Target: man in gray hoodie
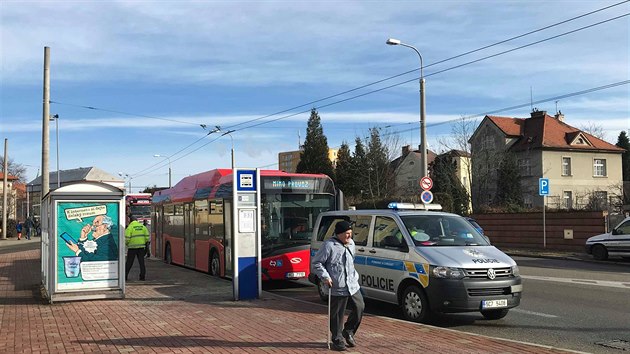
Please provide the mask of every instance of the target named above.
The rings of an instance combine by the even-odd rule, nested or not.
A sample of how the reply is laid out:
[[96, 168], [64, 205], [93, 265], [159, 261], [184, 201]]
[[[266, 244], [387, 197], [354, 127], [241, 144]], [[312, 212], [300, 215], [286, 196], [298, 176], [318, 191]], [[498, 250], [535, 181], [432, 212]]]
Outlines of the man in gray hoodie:
[[[322, 246], [312, 259], [312, 268], [323, 284], [331, 289], [330, 313], [331, 311], [330, 326], [332, 337], [332, 349], [338, 351], [346, 351], [346, 344], [353, 348], [356, 344], [354, 337], [360, 324], [365, 306], [359, 284], [359, 276], [354, 266], [355, 245], [352, 239], [352, 233], [351, 224], [346, 221], [339, 221], [335, 226], [335, 235], [324, 242]], [[345, 309], [349, 301], [351, 312], [344, 325], [343, 321]]]

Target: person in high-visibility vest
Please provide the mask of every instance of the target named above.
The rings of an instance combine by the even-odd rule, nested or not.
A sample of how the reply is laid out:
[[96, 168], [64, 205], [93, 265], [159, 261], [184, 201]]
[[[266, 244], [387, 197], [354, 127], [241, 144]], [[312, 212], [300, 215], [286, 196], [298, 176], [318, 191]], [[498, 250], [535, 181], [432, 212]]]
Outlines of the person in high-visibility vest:
[[145, 250], [146, 245], [149, 241], [149, 233], [147, 228], [141, 223], [137, 221], [135, 217], [132, 216], [130, 222], [125, 231], [125, 243], [128, 249], [126, 263], [126, 272], [125, 279], [128, 280], [128, 275], [133, 265], [135, 256], [137, 257], [140, 265], [140, 273], [139, 280], [143, 281], [145, 280], [146, 272], [144, 260]]

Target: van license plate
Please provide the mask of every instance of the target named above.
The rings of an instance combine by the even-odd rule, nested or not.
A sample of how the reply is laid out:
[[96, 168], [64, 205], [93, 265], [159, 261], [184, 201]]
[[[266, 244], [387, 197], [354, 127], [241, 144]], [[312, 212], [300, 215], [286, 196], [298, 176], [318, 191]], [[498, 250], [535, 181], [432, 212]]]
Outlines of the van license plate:
[[498, 300], [486, 300], [482, 301], [482, 309], [496, 308], [507, 307], [508, 303], [507, 299], [502, 299]]

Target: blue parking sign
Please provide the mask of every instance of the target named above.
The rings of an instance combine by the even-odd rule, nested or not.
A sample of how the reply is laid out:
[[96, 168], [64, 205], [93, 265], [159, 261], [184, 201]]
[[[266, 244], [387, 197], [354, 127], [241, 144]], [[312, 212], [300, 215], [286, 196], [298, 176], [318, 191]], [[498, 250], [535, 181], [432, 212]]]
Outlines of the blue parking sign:
[[549, 179], [547, 178], [539, 178], [539, 194], [540, 196], [544, 196], [549, 195]]

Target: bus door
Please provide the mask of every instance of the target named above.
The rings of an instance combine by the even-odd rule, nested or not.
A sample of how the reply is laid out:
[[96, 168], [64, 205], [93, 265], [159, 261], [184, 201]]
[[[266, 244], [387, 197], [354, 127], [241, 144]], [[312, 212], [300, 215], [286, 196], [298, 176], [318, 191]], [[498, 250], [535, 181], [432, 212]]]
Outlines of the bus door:
[[163, 225], [163, 206], [159, 206], [155, 208], [154, 217], [152, 221], [152, 226], [153, 232], [155, 236], [155, 251], [154, 255], [157, 256], [163, 255], [162, 250]]
[[224, 249], [224, 276], [231, 278], [233, 277], [232, 252], [233, 239], [232, 220], [232, 202], [231, 198], [227, 198], [222, 202], [224, 203], [223, 208], [224, 237], [223, 241]]
[[194, 209], [192, 203], [185, 203], [184, 206], [184, 245], [185, 259], [184, 261], [186, 266], [195, 267], [195, 249], [194, 216]]

